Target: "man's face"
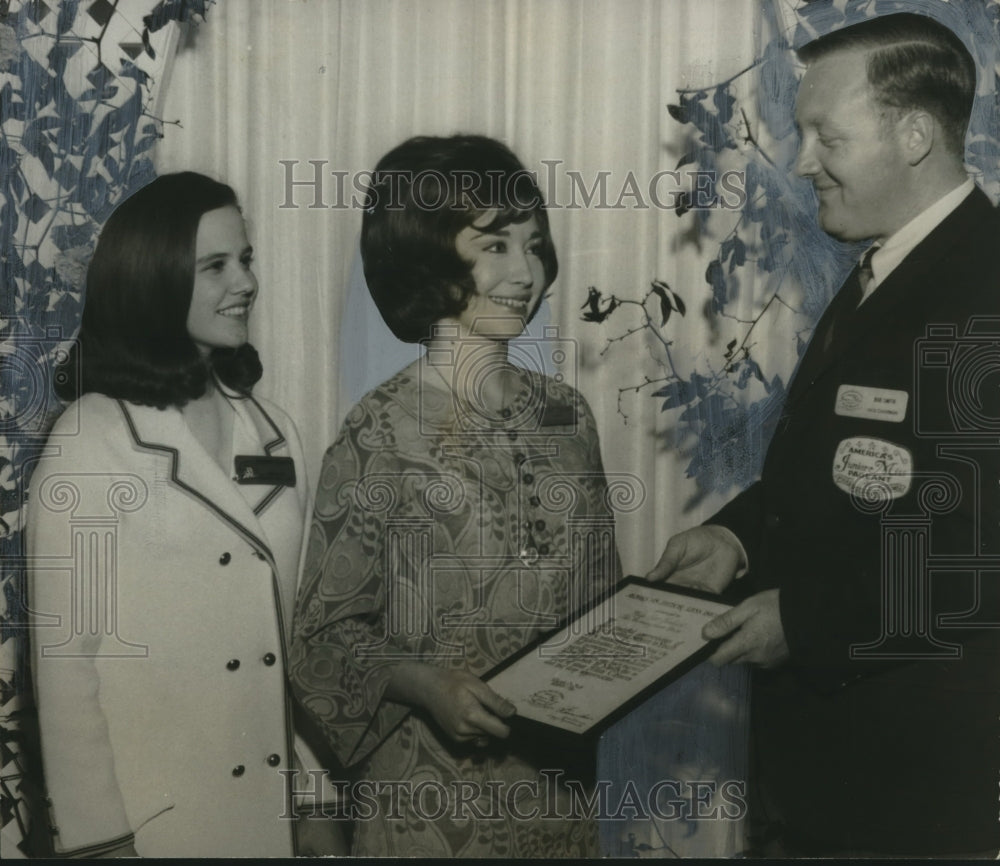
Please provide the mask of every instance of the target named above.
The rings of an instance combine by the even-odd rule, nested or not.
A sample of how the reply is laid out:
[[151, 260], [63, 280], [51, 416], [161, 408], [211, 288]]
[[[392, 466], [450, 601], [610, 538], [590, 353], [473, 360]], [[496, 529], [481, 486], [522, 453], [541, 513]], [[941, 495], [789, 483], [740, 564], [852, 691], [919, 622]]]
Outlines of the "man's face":
[[801, 82], [796, 103], [796, 122], [801, 138], [795, 173], [812, 180], [819, 200], [819, 223], [827, 233], [841, 240], [885, 239], [908, 221], [907, 192], [908, 170], [897, 122], [883, 116], [884, 110], [874, 101], [867, 79], [864, 51], [839, 51], [810, 64]]

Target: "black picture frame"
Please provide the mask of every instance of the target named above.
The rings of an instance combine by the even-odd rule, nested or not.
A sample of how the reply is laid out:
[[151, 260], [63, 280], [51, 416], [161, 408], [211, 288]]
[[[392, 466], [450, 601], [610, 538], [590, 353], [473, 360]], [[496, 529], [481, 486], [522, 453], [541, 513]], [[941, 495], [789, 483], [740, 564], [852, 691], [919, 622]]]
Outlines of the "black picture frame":
[[[683, 676], [711, 655], [722, 640], [707, 641], [694, 652], [675, 662], [651, 683], [630, 694], [611, 711], [593, 722], [587, 729], [579, 731], [519, 715], [504, 720], [512, 728], [512, 742], [548, 742], [558, 746], [559, 751], [584, 752], [593, 749], [599, 736], [609, 727], [621, 719], [654, 694]], [[711, 602], [727, 609], [735, 604], [734, 597], [727, 595], [717, 595], [666, 582], [651, 582], [635, 575], [624, 578], [608, 595], [596, 598], [489, 671], [483, 678], [488, 685], [501, 673], [531, 654], [537, 654], [541, 647], [596, 607], [635, 586], [639, 586], [684, 598]]]

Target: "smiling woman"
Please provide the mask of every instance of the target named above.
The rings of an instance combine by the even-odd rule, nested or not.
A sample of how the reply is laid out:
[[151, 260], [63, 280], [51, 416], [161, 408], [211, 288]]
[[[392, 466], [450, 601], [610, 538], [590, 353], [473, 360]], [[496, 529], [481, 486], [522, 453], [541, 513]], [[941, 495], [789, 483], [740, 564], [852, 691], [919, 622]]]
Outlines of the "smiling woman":
[[494, 228], [500, 213], [493, 209], [458, 234], [455, 244], [459, 256], [472, 263], [471, 272], [476, 288], [465, 309], [455, 317], [463, 337], [468, 338], [474, 334], [493, 339], [512, 339], [520, 335], [539, 303], [545, 283], [545, 265], [541, 257], [546, 242], [533, 215], [525, 222], [511, 224], [504, 228]]
[[251, 269], [253, 252], [247, 240], [242, 216], [235, 207], [225, 207], [204, 214], [198, 228], [194, 282], [187, 320], [188, 333], [203, 356], [208, 356], [215, 347], [237, 349], [247, 342], [249, 313], [257, 292], [257, 281]]
[[250, 395], [262, 367], [247, 339], [247, 318], [257, 290], [243, 221], [232, 189], [197, 173], [165, 174], [127, 199], [106, 222], [88, 271], [86, 304], [77, 349], [55, 379], [64, 396], [78, 397], [54, 425], [47, 455], [34, 471], [28, 523], [33, 664], [43, 763], [56, 854], [82, 856], [291, 856], [295, 850], [294, 823], [286, 819], [289, 768], [297, 766], [285, 686], [286, 627], [294, 598], [307, 488], [297, 430], [282, 410]]
[[60, 397], [71, 400], [90, 391], [157, 408], [182, 406], [207, 394], [215, 377], [228, 387], [246, 391], [256, 383], [262, 372], [257, 353], [247, 341], [245, 322], [239, 328], [215, 314], [227, 291], [235, 298], [255, 295], [256, 284], [245, 257], [250, 251], [233, 189], [199, 174], [188, 172], [160, 177], [120, 204], [105, 225], [87, 272], [87, 290], [81, 328], [67, 366], [55, 380]]
[[[487, 672], [571, 612], [609, 589], [621, 575], [594, 417], [580, 394], [562, 380], [511, 364], [508, 345], [533, 317], [558, 268], [540, 192], [515, 155], [500, 142], [480, 136], [410, 139], [386, 155], [375, 169], [361, 235], [367, 284], [385, 320], [400, 338], [425, 345], [426, 355], [366, 395], [353, 409], [324, 459], [297, 609], [290, 673], [295, 691], [355, 780], [372, 784], [371, 811], [355, 828], [354, 855], [580, 857], [598, 854], [592, 792], [580, 778], [563, 785], [561, 766], [571, 761], [556, 748], [541, 748], [510, 729], [513, 706], [482, 681]], [[538, 352], [566, 352], [565, 340], [535, 345]], [[579, 775], [593, 780], [592, 765]]]

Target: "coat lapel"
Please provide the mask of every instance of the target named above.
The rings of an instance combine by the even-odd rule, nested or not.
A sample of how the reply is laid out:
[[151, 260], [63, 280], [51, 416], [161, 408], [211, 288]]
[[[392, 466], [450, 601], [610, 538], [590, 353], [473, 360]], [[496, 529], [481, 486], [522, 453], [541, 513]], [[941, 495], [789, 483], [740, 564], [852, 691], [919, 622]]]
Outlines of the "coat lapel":
[[[252, 396], [237, 394], [224, 389], [237, 416], [234, 422], [234, 455], [262, 455], [280, 457], [290, 456], [288, 445], [283, 433], [263, 408]], [[284, 485], [270, 485], [238, 484], [237, 489], [252, 509], [254, 514], [259, 517], [283, 490]]]
[[[791, 383], [785, 409], [789, 409], [841, 358], [850, 352], [853, 345], [868, 335], [876, 327], [890, 322], [895, 308], [904, 303], [921, 303], [924, 294], [948, 285], [942, 277], [963, 241], [968, 238], [970, 228], [981, 224], [994, 211], [989, 199], [978, 187], [922, 241], [906, 257], [863, 304], [854, 312], [842, 309], [851, 292], [846, 291], [851, 280], [857, 279], [858, 267], [854, 269], [821, 318]], [[835, 317], [839, 322], [829, 349], [824, 352], [821, 343], [826, 329]]]
[[163, 410], [119, 401], [129, 431], [137, 447], [161, 454], [169, 460], [168, 484], [198, 500], [242, 535], [273, 564], [273, 558], [268, 541], [256, 514], [231, 477], [225, 473], [191, 433], [178, 409], [171, 407]]
[[[792, 406], [802, 394], [828, 367], [838, 355], [837, 345], [845, 340], [845, 332], [851, 328], [851, 311], [847, 308], [852, 294], [851, 287], [858, 279], [859, 269], [856, 265], [824, 312], [814, 329], [812, 338], [800, 362], [790, 383], [786, 407]], [[826, 346], [827, 335], [834, 326], [833, 340]]]

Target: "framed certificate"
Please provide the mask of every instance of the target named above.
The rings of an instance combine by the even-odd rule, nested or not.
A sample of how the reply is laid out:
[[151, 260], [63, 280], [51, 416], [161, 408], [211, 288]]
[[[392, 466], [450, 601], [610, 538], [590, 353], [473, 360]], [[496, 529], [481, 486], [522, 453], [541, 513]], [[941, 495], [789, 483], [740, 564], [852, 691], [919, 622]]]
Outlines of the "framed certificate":
[[717, 642], [707, 642], [700, 636], [704, 624], [732, 607], [716, 596], [667, 583], [651, 583], [637, 577], [628, 577], [611, 594], [503, 662], [484, 679], [493, 690], [516, 705], [518, 714], [508, 721], [517, 730], [543, 734], [573, 735], [589, 738], [629, 712], [644, 699], [709, 656]]

